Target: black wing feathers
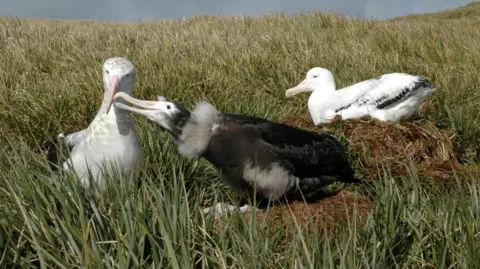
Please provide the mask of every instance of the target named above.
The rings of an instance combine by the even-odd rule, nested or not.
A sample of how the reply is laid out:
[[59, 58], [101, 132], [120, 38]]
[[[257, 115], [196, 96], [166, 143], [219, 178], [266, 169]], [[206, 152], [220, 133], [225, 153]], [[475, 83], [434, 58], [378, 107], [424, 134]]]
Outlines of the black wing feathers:
[[417, 90], [422, 87], [430, 87], [429, 83], [430, 79], [422, 76], [418, 76], [418, 79], [414, 82], [414, 86], [412, 87], [405, 87], [399, 94], [388, 99], [388, 97], [384, 96], [374, 101], [376, 105], [376, 108], [381, 109], [382, 109], [390, 105], [398, 102], [409, 96], [415, 92]]
[[341, 143], [333, 136], [328, 134], [321, 134], [300, 129], [290, 126], [265, 120], [258, 120], [252, 117], [247, 118], [243, 117], [242, 120], [249, 123], [242, 126], [242, 130], [251, 137], [256, 137], [271, 146], [270, 151], [279, 157], [286, 165], [291, 167], [292, 173], [296, 176], [301, 178], [328, 175], [336, 176], [340, 181], [351, 182], [356, 182], [346, 154]]
[[[415, 91], [422, 87], [431, 87], [429, 84], [431, 80], [429, 78], [422, 76], [416, 76], [417, 80], [414, 83], [414, 87], [406, 87], [395, 96], [391, 96], [388, 94], [384, 94], [372, 101], [370, 95], [369, 97], [367, 93], [361, 96], [355, 101], [346, 105], [335, 110], [335, 114], [350, 107], [355, 104], [361, 106], [369, 104], [375, 105], [376, 109], [383, 109], [404, 99], [411, 96]], [[381, 76], [375, 78], [375, 80], [379, 80], [383, 77]]]

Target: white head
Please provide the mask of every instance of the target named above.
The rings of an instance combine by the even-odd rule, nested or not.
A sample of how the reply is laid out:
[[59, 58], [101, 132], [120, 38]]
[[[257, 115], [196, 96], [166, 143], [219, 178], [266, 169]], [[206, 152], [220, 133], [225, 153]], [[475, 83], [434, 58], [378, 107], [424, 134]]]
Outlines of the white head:
[[334, 79], [332, 73], [328, 70], [324, 68], [318, 67], [314, 67], [307, 72], [305, 79], [296, 86], [285, 91], [285, 93], [287, 98], [295, 95], [302, 92], [311, 92], [322, 89], [326, 87], [330, 89], [333, 84], [333, 90], [335, 90], [335, 84]]
[[103, 65], [103, 79], [105, 91], [104, 100], [104, 104], [103, 104], [106, 108], [106, 113], [108, 114], [112, 105], [115, 94], [119, 92], [123, 92], [131, 96], [136, 76], [135, 69], [133, 63], [127, 59], [120, 57], [114, 57], [106, 60]]

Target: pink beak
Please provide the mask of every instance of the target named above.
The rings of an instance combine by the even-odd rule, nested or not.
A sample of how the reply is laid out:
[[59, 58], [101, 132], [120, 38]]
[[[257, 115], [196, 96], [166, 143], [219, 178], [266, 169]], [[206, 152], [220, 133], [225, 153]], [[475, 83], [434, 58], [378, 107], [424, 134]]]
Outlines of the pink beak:
[[108, 114], [113, 102], [114, 96], [118, 90], [119, 86], [119, 82], [120, 80], [118, 76], [116, 75], [112, 77], [110, 82], [110, 86], [108, 90], [107, 97], [107, 106], [106, 113]]
[[301, 92], [303, 92], [307, 90], [307, 79], [304, 79], [303, 81], [298, 84], [298, 85], [287, 90], [286, 90], [285, 94], [287, 98], [291, 97]]

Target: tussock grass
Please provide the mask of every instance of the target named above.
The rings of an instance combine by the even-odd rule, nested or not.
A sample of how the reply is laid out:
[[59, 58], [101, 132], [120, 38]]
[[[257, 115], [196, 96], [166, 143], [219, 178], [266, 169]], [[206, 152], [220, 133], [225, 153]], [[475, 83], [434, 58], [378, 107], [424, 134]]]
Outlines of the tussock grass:
[[480, 141], [480, 30], [477, 19], [466, 17], [450, 20], [413, 20], [371, 21], [345, 18], [330, 14], [311, 13], [296, 16], [274, 15], [259, 18], [202, 16], [183, 21], [151, 21], [138, 24], [40, 20], [0, 19], [0, 144], [0, 263], [3, 268], [142, 267], [169, 268], [359, 268], [475, 268], [478, 263], [479, 184], [454, 173], [449, 179], [441, 182], [419, 176], [410, 168], [408, 175], [392, 180], [387, 167], [370, 188], [357, 187], [351, 191], [371, 197], [372, 207], [363, 223], [349, 218], [331, 234], [298, 222], [290, 240], [283, 240], [287, 227], [275, 226], [276, 233], [264, 232], [271, 225], [261, 220], [226, 217], [216, 221], [203, 215], [200, 209], [219, 201], [230, 202], [236, 198], [219, 182], [211, 166], [203, 160], [186, 160], [178, 156], [168, 136], [142, 118], [134, 117], [147, 160], [144, 176], [138, 181], [118, 178], [102, 196], [95, 195], [95, 190], [84, 190], [71, 178], [50, 171], [39, 145], [61, 132], [69, 133], [86, 127], [93, 118], [100, 104], [103, 92], [100, 74], [102, 62], [113, 55], [130, 58], [137, 68], [136, 97], [150, 99], [159, 94], [191, 107], [198, 100], [207, 100], [222, 111], [255, 115], [278, 121], [288, 116], [307, 116], [306, 95], [286, 101], [284, 91], [301, 80], [311, 66], [324, 66], [333, 72], [338, 88], [385, 73], [399, 71], [431, 77], [433, 85], [438, 89], [421, 111], [422, 117], [455, 134], [453, 145], [460, 149], [468, 149], [470, 162], [477, 163]]

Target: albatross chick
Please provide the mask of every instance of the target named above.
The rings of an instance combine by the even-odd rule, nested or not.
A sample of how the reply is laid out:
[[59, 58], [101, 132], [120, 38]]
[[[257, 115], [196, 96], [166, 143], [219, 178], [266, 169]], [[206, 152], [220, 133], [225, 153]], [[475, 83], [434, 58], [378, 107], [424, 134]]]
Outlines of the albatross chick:
[[[257, 117], [219, 112], [208, 102], [199, 102], [193, 111], [189, 111], [184, 105], [159, 97], [157, 101], [138, 100], [125, 93], [116, 93], [115, 100], [124, 100], [145, 109], [132, 108], [122, 103], [115, 103], [115, 107], [143, 115], [170, 133], [178, 147], [179, 154], [186, 157], [203, 157], [216, 167], [221, 178], [245, 203], [255, 195], [260, 207], [265, 206], [268, 201], [276, 202], [283, 198], [289, 200], [317, 200], [319, 196], [319, 189], [336, 181], [348, 183], [358, 182], [351, 167], [341, 144], [334, 136], [327, 134], [320, 134], [303, 130]], [[244, 212], [249, 207], [242, 207]]]

